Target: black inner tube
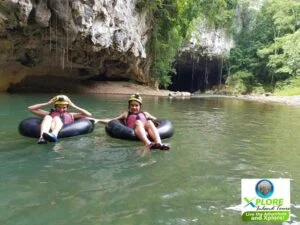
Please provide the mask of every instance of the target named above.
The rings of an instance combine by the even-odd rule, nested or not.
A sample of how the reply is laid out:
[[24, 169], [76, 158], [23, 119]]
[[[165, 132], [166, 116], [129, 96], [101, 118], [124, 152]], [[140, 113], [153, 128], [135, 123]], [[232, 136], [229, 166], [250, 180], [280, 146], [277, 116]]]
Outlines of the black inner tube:
[[[94, 129], [94, 123], [87, 119], [79, 119], [72, 123], [65, 125], [64, 126], [61, 130], [58, 135], [58, 138], [62, 138], [75, 136], [89, 133], [93, 131]], [[40, 127], [42, 120], [41, 118], [37, 117], [29, 117], [31, 118], [27, 118], [20, 122], [19, 127], [19, 131], [23, 136], [39, 138], [40, 136]]]
[[[129, 140], [139, 140], [135, 133], [133, 129], [126, 126], [119, 120], [113, 120], [109, 122], [105, 128], [106, 132], [112, 137], [117, 138]], [[160, 120], [154, 121], [155, 125], [156, 125], [161, 138], [162, 139], [168, 138], [174, 135], [174, 128], [172, 124], [169, 120], [162, 119]]]

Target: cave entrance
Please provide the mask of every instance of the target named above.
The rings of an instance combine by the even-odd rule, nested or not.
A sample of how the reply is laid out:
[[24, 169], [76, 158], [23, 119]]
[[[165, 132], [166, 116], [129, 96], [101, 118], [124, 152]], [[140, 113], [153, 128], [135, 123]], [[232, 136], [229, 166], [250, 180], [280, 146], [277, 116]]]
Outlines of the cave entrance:
[[211, 59], [207, 57], [201, 58], [190, 57], [184, 59], [182, 58], [177, 60], [175, 65], [176, 73], [172, 78], [172, 84], [169, 89], [172, 91], [187, 91], [192, 93], [197, 92], [202, 92], [224, 83], [222, 74], [223, 66], [223, 59]]

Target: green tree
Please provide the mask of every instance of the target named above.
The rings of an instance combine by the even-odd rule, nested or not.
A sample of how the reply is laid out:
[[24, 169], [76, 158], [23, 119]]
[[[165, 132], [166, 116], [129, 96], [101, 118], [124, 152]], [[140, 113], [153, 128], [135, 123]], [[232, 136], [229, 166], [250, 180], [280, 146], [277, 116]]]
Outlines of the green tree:
[[155, 1], [141, 0], [136, 1], [136, 7], [138, 11], [147, 11], [149, 16], [149, 20], [153, 27], [153, 28], [148, 48], [148, 54], [152, 61], [150, 71], [151, 77], [160, 85], [166, 87], [171, 83], [171, 75], [175, 73], [175, 71], [172, 66], [176, 56], [182, 44], [183, 40], [189, 37], [190, 27], [195, 19], [200, 18], [206, 19], [213, 26], [218, 27], [228, 23], [228, 21], [232, 18], [235, 4], [237, 0], [203, 0], [199, 1], [191, 0], [157, 0]]
[[298, 24], [300, 19], [300, 2], [294, 0], [290, 0], [284, 1], [276, 0], [272, 1], [272, 5], [268, 9], [272, 16], [273, 26], [273, 31], [274, 37], [271, 43], [267, 45], [262, 48], [258, 49], [258, 55], [263, 59], [267, 59], [267, 66], [271, 75], [271, 82], [282, 80], [286, 79], [292, 76], [296, 76], [299, 72], [300, 65], [299, 63], [300, 47], [299, 43], [300, 41], [300, 37], [298, 28]]
[[[246, 0], [239, 2], [244, 8], [243, 18], [245, 22], [239, 32], [234, 36], [237, 44], [235, 48], [231, 50], [229, 64], [231, 69], [231, 73], [235, 74], [239, 71], [247, 71], [253, 74], [257, 83], [262, 83], [268, 85], [275, 85], [277, 81], [281, 81], [291, 77], [299, 75], [299, 59], [300, 55], [299, 40], [299, 28], [300, 2], [297, 0], [266, 0], [260, 10], [256, 12], [251, 10]], [[250, 13], [244, 13], [248, 11]]]

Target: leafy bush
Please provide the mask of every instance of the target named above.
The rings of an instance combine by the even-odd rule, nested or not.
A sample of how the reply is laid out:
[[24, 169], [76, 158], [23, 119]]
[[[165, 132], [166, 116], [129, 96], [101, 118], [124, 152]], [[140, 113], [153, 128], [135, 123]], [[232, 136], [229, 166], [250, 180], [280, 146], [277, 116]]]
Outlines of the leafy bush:
[[254, 84], [255, 79], [252, 73], [248, 71], [239, 71], [227, 77], [226, 83], [229, 87], [231, 89], [235, 92], [243, 94], [247, 94], [247, 93], [251, 92]]
[[280, 82], [279, 82], [276, 84], [275, 91], [274, 91], [276, 95], [289, 96], [296, 95], [300, 95], [300, 77], [296, 77]]

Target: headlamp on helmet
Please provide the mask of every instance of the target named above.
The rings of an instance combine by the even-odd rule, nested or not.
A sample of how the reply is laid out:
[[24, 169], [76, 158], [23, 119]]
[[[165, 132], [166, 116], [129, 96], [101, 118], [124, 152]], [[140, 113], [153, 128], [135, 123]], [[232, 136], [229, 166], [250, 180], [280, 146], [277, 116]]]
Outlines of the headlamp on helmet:
[[69, 103], [67, 99], [68, 99], [67, 96], [63, 95], [57, 95], [56, 97], [56, 101], [53, 103], [56, 105], [68, 105]]
[[128, 102], [132, 101], [136, 101], [140, 103], [142, 106], [142, 100], [141, 96], [137, 93], [132, 95], [131, 95], [128, 101]]

